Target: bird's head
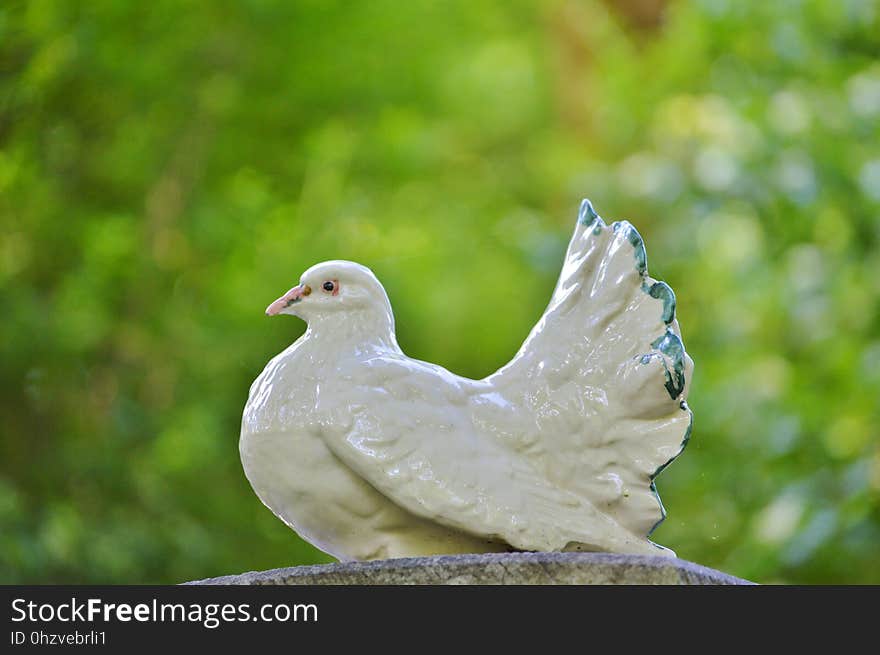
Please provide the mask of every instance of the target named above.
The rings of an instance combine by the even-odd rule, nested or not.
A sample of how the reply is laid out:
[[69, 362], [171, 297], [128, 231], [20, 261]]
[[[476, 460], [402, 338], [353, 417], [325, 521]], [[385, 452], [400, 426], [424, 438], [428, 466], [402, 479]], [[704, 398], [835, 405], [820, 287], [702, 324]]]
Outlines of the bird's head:
[[267, 315], [289, 314], [297, 316], [307, 321], [337, 315], [342, 311], [372, 310], [390, 314], [390, 303], [383, 287], [371, 270], [357, 263], [339, 260], [320, 263], [311, 267], [300, 277], [300, 283], [269, 305], [266, 311]]

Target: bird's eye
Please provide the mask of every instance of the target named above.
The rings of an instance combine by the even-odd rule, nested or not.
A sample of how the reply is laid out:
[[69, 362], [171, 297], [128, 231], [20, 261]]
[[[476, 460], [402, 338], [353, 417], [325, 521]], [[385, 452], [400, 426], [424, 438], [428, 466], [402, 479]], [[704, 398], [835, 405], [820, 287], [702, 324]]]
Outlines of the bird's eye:
[[322, 286], [325, 291], [329, 293], [329, 292], [333, 292], [336, 288], [336, 284], [332, 281], [329, 281], [329, 280], [324, 282]]

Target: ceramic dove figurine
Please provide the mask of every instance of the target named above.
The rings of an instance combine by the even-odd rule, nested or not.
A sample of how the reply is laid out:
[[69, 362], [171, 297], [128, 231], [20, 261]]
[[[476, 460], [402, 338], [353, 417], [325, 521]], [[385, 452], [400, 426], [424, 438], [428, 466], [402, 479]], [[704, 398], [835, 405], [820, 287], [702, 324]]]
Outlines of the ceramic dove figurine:
[[303, 336], [271, 360], [251, 387], [242, 422], [240, 453], [245, 473], [262, 502], [303, 538], [342, 561], [467, 552], [576, 550], [675, 555], [647, 538], [665, 514], [652, 480], [682, 449], [690, 433], [691, 413], [686, 402], [692, 363], [682, 345], [671, 288], [648, 277], [643, 240], [628, 222], [605, 224], [585, 199], [549, 307], [510, 363], [483, 380], [466, 379], [436, 365], [407, 357], [398, 346], [390, 302], [379, 280], [367, 267], [343, 260], [317, 264], [303, 274], [299, 283], [267, 308], [267, 315], [292, 314], [309, 323]]

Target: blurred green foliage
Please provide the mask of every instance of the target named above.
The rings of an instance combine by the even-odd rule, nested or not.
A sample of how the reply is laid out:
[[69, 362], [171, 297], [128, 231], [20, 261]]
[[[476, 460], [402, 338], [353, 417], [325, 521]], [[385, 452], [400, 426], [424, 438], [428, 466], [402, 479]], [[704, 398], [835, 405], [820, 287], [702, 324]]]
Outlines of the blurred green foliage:
[[34, 0], [3, 3], [0, 16], [0, 295], [6, 311], [0, 326], [0, 583], [165, 583], [328, 559], [300, 540], [258, 502], [241, 471], [237, 448], [239, 421], [249, 385], [267, 361], [304, 330], [296, 319], [266, 319], [262, 310], [316, 261], [344, 257], [374, 268], [395, 305], [400, 343], [409, 354], [475, 378], [491, 373], [514, 353], [549, 300], [580, 198], [588, 195], [606, 219], [631, 219], [647, 241], [651, 273], [674, 287], [686, 345], [697, 364], [691, 396], [696, 426], [688, 449], [657, 481], [670, 516], [654, 537], [688, 559], [762, 582], [880, 583], [880, 4], [871, 0], [642, 2], [393, 2], [93, 0], [79, 4]]

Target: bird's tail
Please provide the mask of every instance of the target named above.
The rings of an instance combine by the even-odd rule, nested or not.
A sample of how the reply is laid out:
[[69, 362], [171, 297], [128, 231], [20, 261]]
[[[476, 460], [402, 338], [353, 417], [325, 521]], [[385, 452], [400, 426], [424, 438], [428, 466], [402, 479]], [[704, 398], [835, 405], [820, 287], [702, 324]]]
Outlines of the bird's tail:
[[[528, 444], [550, 479], [563, 480], [569, 488], [580, 493], [632, 534], [644, 540], [665, 516], [653, 479], [681, 452], [690, 435], [692, 414], [686, 402], [693, 365], [683, 346], [675, 310], [675, 296], [669, 286], [648, 276], [645, 246], [637, 230], [625, 220], [606, 225], [588, 200], [583, 200], [559, 281], [547, 310], [514, 359], [490, 378], [535, 420], [532, 443]], [[527, 388], [522, 390], [520, 380], [528, 380]]]

